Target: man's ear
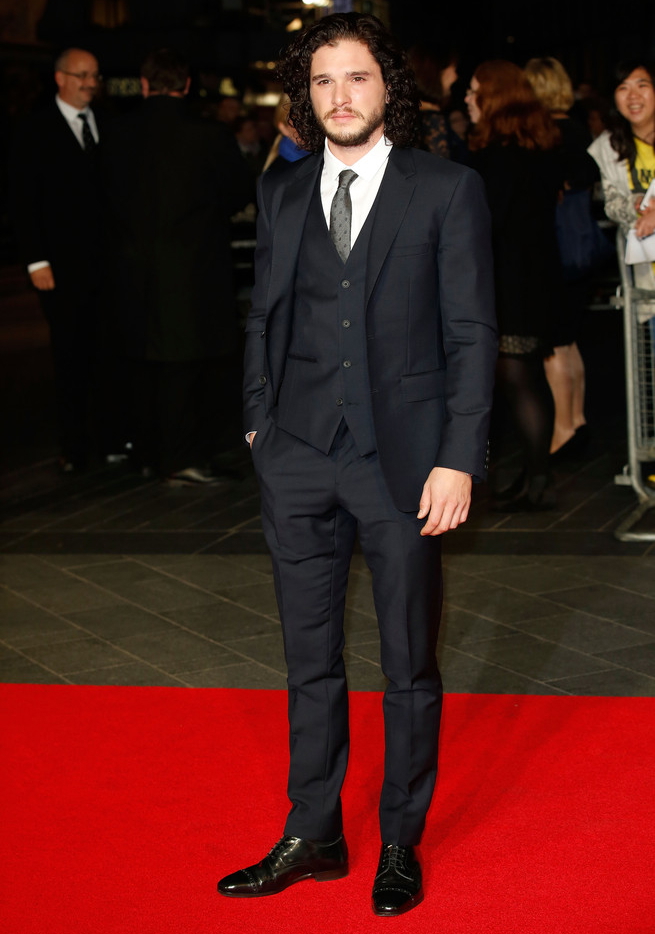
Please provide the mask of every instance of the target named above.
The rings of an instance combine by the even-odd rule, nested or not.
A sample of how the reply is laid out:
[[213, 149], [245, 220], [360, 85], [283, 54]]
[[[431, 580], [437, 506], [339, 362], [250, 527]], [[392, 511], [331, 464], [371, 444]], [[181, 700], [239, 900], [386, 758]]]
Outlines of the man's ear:
[[141, 92], [143, 97], [146, 98], [148, 97], [150, 93], [149, 84], [148, 80], [144, 77], [140, 77]]

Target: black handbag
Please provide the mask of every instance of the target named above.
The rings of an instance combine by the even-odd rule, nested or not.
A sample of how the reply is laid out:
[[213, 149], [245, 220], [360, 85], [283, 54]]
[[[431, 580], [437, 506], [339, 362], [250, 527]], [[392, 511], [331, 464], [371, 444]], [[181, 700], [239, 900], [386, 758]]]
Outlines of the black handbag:
[[614, 247], [605, 236], [592, 214], [590, 192], [586, 189], [565, 191], [556, 209], [556, 231], [565, 281], [574, 281], [584, 278], [595, 271], [614, 254]]

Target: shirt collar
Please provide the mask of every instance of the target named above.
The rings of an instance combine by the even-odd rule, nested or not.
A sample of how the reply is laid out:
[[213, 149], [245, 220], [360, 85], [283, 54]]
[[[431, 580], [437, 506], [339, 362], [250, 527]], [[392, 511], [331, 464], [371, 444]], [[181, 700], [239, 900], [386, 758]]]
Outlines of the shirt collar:
[[383, 135], [373, 148], [366, 153], [362, 158], [352, 165], [348, 166], [341, 162], [330, 150], [326, 137], [324, 148], [324, 170], [329, 177], [333, 178], [336, 182], [341, 171], [348, 168], [356, 171], [357, 175], [366, 180], [371, 180], [387, 160], [393, 144]]
[[80, 110], [65, 102], [56, 94], [56, 103], [60, 111], [67, 121], [72, 123], [75, 122], [80, 114], [88, 115], [90, 111], [88, 106]]

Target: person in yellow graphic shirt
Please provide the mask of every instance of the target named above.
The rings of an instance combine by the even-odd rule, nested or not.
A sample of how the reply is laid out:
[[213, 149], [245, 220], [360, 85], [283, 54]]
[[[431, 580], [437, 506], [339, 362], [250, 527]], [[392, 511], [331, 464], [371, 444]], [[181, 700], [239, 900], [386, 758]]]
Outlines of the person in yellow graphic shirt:
[[[614, 95], [615, 111], [610, 129], [601, 134], [591, 145], [588, 150], [600, 167], [607, 216], [616, 223], [626, 235], [632, 227], [640, 238], [655, 234], [655, 201], [644, 211], [640, 210], [642, 199], [655, 175], [655, 65], [634, 62], [617, 68]], [[652, 263], [642, 263], [634, 266], [635, 286], [655, 290], [655, 277]]]

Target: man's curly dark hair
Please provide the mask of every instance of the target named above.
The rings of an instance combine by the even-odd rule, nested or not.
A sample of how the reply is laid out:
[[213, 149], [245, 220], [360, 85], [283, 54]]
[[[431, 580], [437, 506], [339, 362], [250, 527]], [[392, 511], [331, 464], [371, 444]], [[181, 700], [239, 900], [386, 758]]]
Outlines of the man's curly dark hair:
[[289, 45], [277, 67], [277, 75], [290, 99], [289, 122], [297, 132], [302, 148], [316, 152], [322, 149], [325, 135], [316, 118], [310, 98], [310, 72], [312, 56], [316, 50], [326, 45], [333, 45], [343, 40], [362, 42], [379, 64], [388, 93], [384, 122], [384, 135], [396, 146], [408, 146], [413, 143], [416, 132], [418, 109], [418, 95], [412, 71], [408, 64], [405, 52], [376, 16], [356, 13], [345, 13], [326, 16], [305, 30]]

